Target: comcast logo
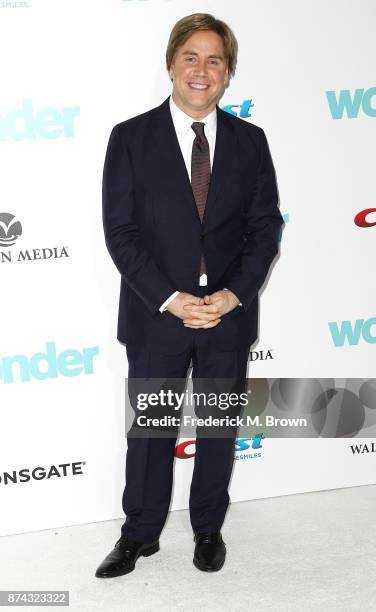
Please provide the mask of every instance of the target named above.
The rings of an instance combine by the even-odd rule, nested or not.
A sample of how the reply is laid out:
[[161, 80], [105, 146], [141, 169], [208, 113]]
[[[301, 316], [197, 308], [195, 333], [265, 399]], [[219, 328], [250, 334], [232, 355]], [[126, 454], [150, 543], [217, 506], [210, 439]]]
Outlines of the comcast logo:
[[21, 222], [17, 220], [15, 216], [9, 213], [0, 213], [0, 246], [10, 246], [14, 245], [16, 241], [22, 234], [22, 227]]

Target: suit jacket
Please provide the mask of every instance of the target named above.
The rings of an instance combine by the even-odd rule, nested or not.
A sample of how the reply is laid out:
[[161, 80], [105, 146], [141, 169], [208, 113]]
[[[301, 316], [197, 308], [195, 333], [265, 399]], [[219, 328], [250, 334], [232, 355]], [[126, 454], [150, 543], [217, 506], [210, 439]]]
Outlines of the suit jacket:
[[[200, 221], [189, 178], [174, 127], [167, 98], [162, 104], [149, 111], [115, 125], [109, 139], [103, 171], [103, 220], [106, 246], [121, 275], [117, 339], [124, 343], [157, 345], [175, 353], [188, 346], [196, 332], [204, 333], [208, 343], [221, 350], [233, 350], [241, 345], [252, 344], [258, 336], [258, 292], [278, 251], [279, 235], [283, 220], [278, 208], [278, 192], [273, 164], [264, 131], [260, 128], [217, 108], [217, 132], [212, 171], [203, 222]], [[211, 293], [225, 287], [233, 291], [242, 304], [225, 315], [217, 326], [204, 330], [187, 329], [181, 320], [167, 311], [161, 313], [158, 308], [176, 289], [198, 295], [201, 252], [205, 259], [208, 281], [207, 292]]]

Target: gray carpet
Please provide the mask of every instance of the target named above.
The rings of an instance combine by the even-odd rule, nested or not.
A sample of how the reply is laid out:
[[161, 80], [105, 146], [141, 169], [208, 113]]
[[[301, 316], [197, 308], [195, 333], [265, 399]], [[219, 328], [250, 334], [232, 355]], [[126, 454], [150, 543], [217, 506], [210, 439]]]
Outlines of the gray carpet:
[[153, 610], [212, 611], [256, 610], [260, 612], [301, 612], [318, 611], [364, 612], [376, 610], [375, 562], [376, 529], [375, 525], [376, 485], [321, 492], [301, 494], [234, 504], [230, 506], [222, 532], [227, 546], [227, 560], [222, 570], [213, 574], [201, 572], [192, 565], [193, 543], [187, 511], [175, 511], [170, 514], [161, 538], [161, 551], [149, 558], [140, 558], [135, 571], [126, 576], [107, 580], [96, 579], [93, 574], [97, 566], [110, 550], [118, 537], [121, 521], [112, 521], [0, 538], [1, 550], [1, 589], [62, 589], [70, 591], [70, 607], [65, 609], [76, 612], [106, 611], [149, 612]]

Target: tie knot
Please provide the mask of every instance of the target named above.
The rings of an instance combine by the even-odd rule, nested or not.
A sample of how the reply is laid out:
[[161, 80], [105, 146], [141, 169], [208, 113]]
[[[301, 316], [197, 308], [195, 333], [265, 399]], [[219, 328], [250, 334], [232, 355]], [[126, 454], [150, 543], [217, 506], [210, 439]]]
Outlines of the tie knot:
[[205, 136], [204, 133], [204, 128], [205, 124], [202, 122], [193, 122], [191, 126], [193, 130], [197, 137], [198, 137], [202, 140], [203, 140]]

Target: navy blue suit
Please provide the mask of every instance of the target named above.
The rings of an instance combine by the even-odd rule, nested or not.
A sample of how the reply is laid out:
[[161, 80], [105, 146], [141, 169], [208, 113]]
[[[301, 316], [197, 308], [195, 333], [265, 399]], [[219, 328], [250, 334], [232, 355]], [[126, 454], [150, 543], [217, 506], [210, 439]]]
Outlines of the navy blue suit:
[[274, 169], [263, 129], [233, 116], [217, 107], [217, 134], [211, 179], [204, 217], [201, 225], [189, 179], [174, 128], [167, 98], [160, 106], [115, 126], [111, 134], [105, 162], [103, 184], [103, 220], [107, 247], [121, 275], [121, 285], [118, 324], [118, 339], [125, 344], [147, 342], [160, 346], [184, 348], [190, 340], [192, 330], [183, 326], [181, 321], [169, 312], [159, 313], [160, 306], [176, 290], [196, 294], [199, 286], [200, 256], [204, 254], [208, 278], [207, 292], [211, 293], [224, 287], [232, 290], [243, 304], [223, 317], [220, 325], [205, 331], [214, 347], [225, 350], [254, 343], [258, 334], [258, 292], [278, 251], [278, 237], [283, 220], [278, 208], [278, 195]]
[[[107, 248], [121, 275], [121, 282], [118, 324], [118, 340], [126, 344], [129, 367], [129, 385], [133, 378], [184, 378], [192, 361], [194, 381], [200, 378], [233, 378], [240, 388], [245, 383], [249, 351], [258, 334], [258, 293], [278, 251], [279, 235], [283, 220], [278, 208], [278, 193], [274, 169], [266, 138], [262, 129], [229, 114], [217, 107], [217, 133], [210, 185], [202, 225], [198, 213], [189, 178], [174, 127], [167, 98], [160, 106], [117, 125], [112, 130], [106, 154], [103, 177], [103, 221]], [[172, 486], [175, 439], [156, 438], [137, 439], [128, 435], [126, 485], [123, 497], [123, 508], [127, 516], [121, 532], [132, 539], [151, 542], [159, 536], [167, 516]], [[227, 489], [231, 474], [234, 452], [234, 438], [197, 438], [195, 464], [190, 494], [190, 516], [193, 529], [200, 531], [216, 531], [221, 528], [229, 500]], [[216, 327], [208, 329], [186, 328], [181, 320], [167, 311], [160, 313], [159, 307], [176, 290], [202, 296], [225, 287], [233, 291], [242, 304], [223, 316]], [[208, 282], [206, 287], [199, 286], [201, 252], [205, 259]]]

